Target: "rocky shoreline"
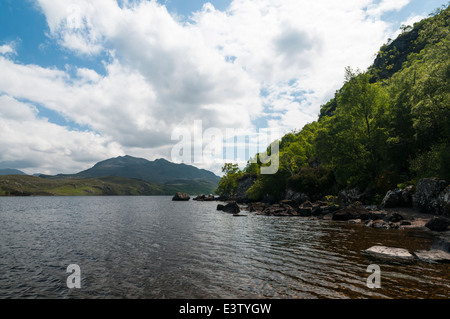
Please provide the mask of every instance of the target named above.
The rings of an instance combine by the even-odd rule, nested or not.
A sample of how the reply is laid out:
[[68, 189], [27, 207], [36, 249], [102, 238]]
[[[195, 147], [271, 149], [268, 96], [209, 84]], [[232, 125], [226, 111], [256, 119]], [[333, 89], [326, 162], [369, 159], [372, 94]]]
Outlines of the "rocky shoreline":
[[[234, 216], [240, 216], [241, 211], [251, 212], [257, 215], [266, 216], [289, 217], [302, 217], [310, 219], [318, 219], [350, 223], [380, 229], [413, 229], [433, 232], [437, 242], [429, 251], [414, 252], [411, 258], [430, 262], [449, 263], [450, 257], [450, 184], [445, 181], [430, 178], [420, 180], [417, 187], [410, 185], [400, 189], [395, 189], [387, 192], [380, 205], [363, 205], [363, 196], [357, 189], [353, 189], [341, 191], [337, 196], [326, 196], [316, 201], [312, 202], [303, 194], [296, 193], [288, 190], [284, 199], [277, 201], [269, 200], [265, 202], [252, 202], [241, 196], [236, 198], [218, 198], [202, 196], [197, 196], [194, 200], [221, 201], [227, 204], [218, 204], [217, 210], [230, 213]], [[387, 248], [370, 255], [375, 255], [398, 260], [396, 253], [397, 248], [391, 249]]]

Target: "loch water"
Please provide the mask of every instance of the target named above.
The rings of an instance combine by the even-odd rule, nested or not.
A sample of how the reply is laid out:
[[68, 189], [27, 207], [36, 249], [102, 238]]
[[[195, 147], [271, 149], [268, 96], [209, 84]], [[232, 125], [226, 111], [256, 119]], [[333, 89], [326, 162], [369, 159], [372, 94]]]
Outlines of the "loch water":
[[[375, 229], [343, 222], [312, 220], [302, 217], [270, 217], [242, 211], [243, 217], [238, 217], [216, 210], [217, 202], [174, 202], [169, 195], [142, 197], [0, 197], [0, 298], [186, 298], [190, 299], [215, 298], [329, 298], [333, 299], [348, 298], [445, 298], [450, 298], [450, 268], [448, 264], [434, 264], [418, 261], [411, 264], [394, 264], [371, 260], [361, 252], [375, 244], [403, 248], [412, 251], [431, 248], [434, 237], [432, 233], [419, 230], [401, 230]], [[66, 267], [74, 263], [80, 267], [80, 288], [69, 289], [67, 285], [69, 274]], [[375, 262], [380, 268], [381, 288], [367, 288], [367, 278], [372, 274], [366, 269]]]

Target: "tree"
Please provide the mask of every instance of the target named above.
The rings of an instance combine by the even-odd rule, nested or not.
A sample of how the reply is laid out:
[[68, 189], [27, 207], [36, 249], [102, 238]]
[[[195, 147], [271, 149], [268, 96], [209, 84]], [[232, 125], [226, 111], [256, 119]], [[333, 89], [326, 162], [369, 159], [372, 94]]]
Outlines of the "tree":
[[316, 138], [316, 147], [317, 153], [322, 162], [329, 165], [335, 172], [338, 183], [343, 186], [358, 185], [365, 186], [375, 178], [380, 168], [386, 132], [383, 128], [382, 123], [385, 117], [385, 111], [388, 104], [387, 96], [384, 89], [378, 83], [370, 84], [370, 74], [366, 73], [353, 72], [350, 68], [346, 68], [346, 82], [337, 98], [337, 106], [334, 116], [323, 119]]
[[238, 164], [227, 163], [226, 162], [222, 168], [224, 175], [220, 180], [216, 192], [218, 195], [231, 197], [236, 195], [237, 188], [238, 184], [237, 182], [238, 178], [242, 175], [242, 173], [239, 168]]

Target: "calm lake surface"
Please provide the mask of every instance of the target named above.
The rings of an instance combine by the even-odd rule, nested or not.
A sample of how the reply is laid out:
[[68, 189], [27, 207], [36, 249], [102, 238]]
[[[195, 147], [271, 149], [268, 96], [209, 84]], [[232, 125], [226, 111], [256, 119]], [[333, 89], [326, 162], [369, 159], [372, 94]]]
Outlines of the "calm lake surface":
[[[169, 196], [153, 197], [14, 197], [0, 198], [0, 298], [334, 298], [450, 298], [450, 265], [419, 262], [409, 265], [397, 265], [377, 262], [381, 269], [381, 289], [369, 289], [366, 285], [368, 276], [367, 267], [375, 263], [360, 252], [376, 244], [405, 248], [411, 250], [430, 249], [434, 238], [431, 234], [423, 231], [374, 229], [346, 223], [293, 217], [265, 217], [243, 212], [248, 217], [236, 217], [216, 210], [217, 202], [173, 202]], [[81, 289], [68, 289], [66, 281], [69, 274], [66, 270], [69, 264], [78, 264], [81, 270]]]

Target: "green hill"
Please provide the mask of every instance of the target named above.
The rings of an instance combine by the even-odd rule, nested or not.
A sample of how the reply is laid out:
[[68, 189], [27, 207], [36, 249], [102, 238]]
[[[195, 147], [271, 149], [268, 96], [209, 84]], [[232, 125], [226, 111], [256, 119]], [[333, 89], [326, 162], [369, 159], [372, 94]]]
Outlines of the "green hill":
[[152, 184], [135, 179], [131, 179], [120, 177], [108, 177], [84, 179], [71, 178], [57, 179], [50, 179], [26, 175], [8, 175], [4, 176], [0, 176], [0, 196], [30, 196], [34, 195], [47, 196], [79, 196], [102, 195], [156, 195], [173, 194], [173, 190], [156, 184]]

